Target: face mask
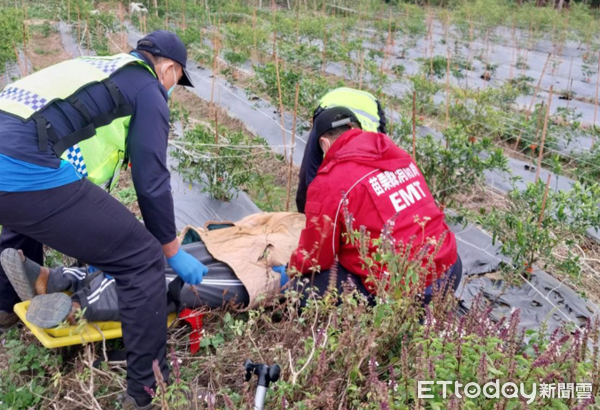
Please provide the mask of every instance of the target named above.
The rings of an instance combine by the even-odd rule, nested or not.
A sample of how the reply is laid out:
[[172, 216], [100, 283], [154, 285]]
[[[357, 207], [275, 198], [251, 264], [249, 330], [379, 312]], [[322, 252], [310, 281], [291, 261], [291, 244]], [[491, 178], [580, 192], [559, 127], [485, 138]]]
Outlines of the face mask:
[[[174, 90], [176, 86], [176, 82], [168, 91], [168, 95], [169, 99], [171, 97]], [[174, 75], [175, 82], [177, 80], [177, 76], [176, 73], [174, 66], [172, 66]], [[161, 83], [164, 87], [164, 83], [161, 79]], [[164, 79], [164, 75], [163, 73], [163, 77]]]

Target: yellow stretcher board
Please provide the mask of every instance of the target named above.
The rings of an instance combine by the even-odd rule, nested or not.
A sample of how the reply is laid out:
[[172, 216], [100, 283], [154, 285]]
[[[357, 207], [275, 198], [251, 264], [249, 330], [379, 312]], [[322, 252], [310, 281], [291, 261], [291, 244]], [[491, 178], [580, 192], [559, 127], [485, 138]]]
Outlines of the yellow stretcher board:
[[[121, 322], [97, 322], [89, 323], [78, 333], [76, 333], [77, 326], [73, 326], [56, 329], [43, 329], [27, 321], [26, 316], [30, 301], [25, 301], [14, 306], [14, 312], [18, 315], [21, 320], [31, 331], [42, 344], [45, 347], [50, 349], [94, 342], [100, 342], [104, 340], [114, 339], [122, 337]], [[175, 313], [168, 315], [168, 327], [172, 324], [177, 317]]]

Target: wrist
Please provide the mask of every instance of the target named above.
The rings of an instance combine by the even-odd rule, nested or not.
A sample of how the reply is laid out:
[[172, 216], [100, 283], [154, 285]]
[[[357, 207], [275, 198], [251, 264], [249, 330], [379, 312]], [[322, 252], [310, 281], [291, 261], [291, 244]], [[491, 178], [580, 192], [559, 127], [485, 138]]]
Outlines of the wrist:
[[169, 259], [176, 255], [179, 251], [180, 247], [177, 239], [174, 240], [166, 244], [162, 245], [163, 252], [166, 258]]

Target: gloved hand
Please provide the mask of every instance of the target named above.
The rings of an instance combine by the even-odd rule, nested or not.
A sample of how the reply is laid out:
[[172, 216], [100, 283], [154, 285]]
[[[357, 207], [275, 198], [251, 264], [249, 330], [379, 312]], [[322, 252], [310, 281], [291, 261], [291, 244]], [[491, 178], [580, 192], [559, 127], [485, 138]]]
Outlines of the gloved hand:
[[281, 277], [280, 282], [280, 287], [282, 287], [286, 285], [289, 280], [289, 279], [286, 273], [286, 267], [284, 266], [273, 266], [272, 269], [276, 272], [280, 273]]
[[179, 251], [172, 257], [167, 259], [167, 261], [171, 267], [183, 281], [189, 284], [194, 285], [200, 284], [202, 282], [203, 278], [208, 272], [208, 268], [195, 258], [180, 248]]

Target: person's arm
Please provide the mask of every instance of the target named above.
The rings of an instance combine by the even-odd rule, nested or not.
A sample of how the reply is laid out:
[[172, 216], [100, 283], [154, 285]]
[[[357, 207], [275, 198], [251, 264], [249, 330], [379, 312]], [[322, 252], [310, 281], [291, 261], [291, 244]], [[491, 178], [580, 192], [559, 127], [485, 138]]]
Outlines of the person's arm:
[[130, 123], [127, 147], [131, 163], [132, 177], [146, 228], [151, 232], [162, 245], [163, 251], [169, 264], [178, 275], [187, 283], [194, 285], [201, 283], [208, 270], [202, 263], [181, 249], [176, 238], [176, 230], [173, 199], [171, 194], [170, 175], [167, 164], [167, 154], [169, 127], [169, 112], [165, 97], [157, 82], [150, 84], [138, 93], [134, 105], [134, 113]]
[[335, 240], [335, 253], [339, 252], [341, 234], [340, 227], [340, 223], [343, 219], [343, 215], [338, 215], [338, 226], [335, 230], [334, 235], [334, 224], [338, 203], [334, 201], [326, 199], [322, 202], [312, 201], [309, 199], [306, 204], [306, 226], [302, 231], [297, 249], [293, 253], [289, 265], [289, 269], [293, 268], [302, 273], [311, 273], [318, 264], [320, 271], [328, 269], [333, 265], [335, 258], [333, 246], [333, 240]]
[[174, 239], [174, 240], [166, 244], [162, 245], [163, 252], [164, 254], [167, 259], [171, 258], [175, 255], [176, 255], [179, 249], [179, 243], [177, 239]]
[[387, 134], [387, 122], [385, 114], [385, 112], [383, 109], [379, 100], [377, 100], [378, 115], [379, 115], [380, 120], [380, 124], [378, 130], [381, 133]]
[[[305, 213], [305, 209], [307, 198], [307, 194], [308, 188], [316, 176], [319, 169], [323, 161], [324, 154], [315, 134], [314, 128], [311, 128], [308, 137], [307, 143], [301, 165], [299, 176], [299, 183], [296, 196], [296, 203], [298, 212]], [[323, 110], [319, 107], [315, 112], [313, 118], [313, 124], [315, 117]]]
[[164, 96], [157, 82], [148, 85], [137, 94], [134, 103], [134, 113], [131, 119], [127, 143], [128, 154], [131, 164], [132, 177], [140, 208], [146, 228], [151, 232], [162, 245], [166, 256], [171, 257], [177, 253], [179, 247], [176, 238], [176, 231], [173, 200], [171, 192], [170, 175], [167, 165], [167, 152], [169, 128], [169, 110]]

